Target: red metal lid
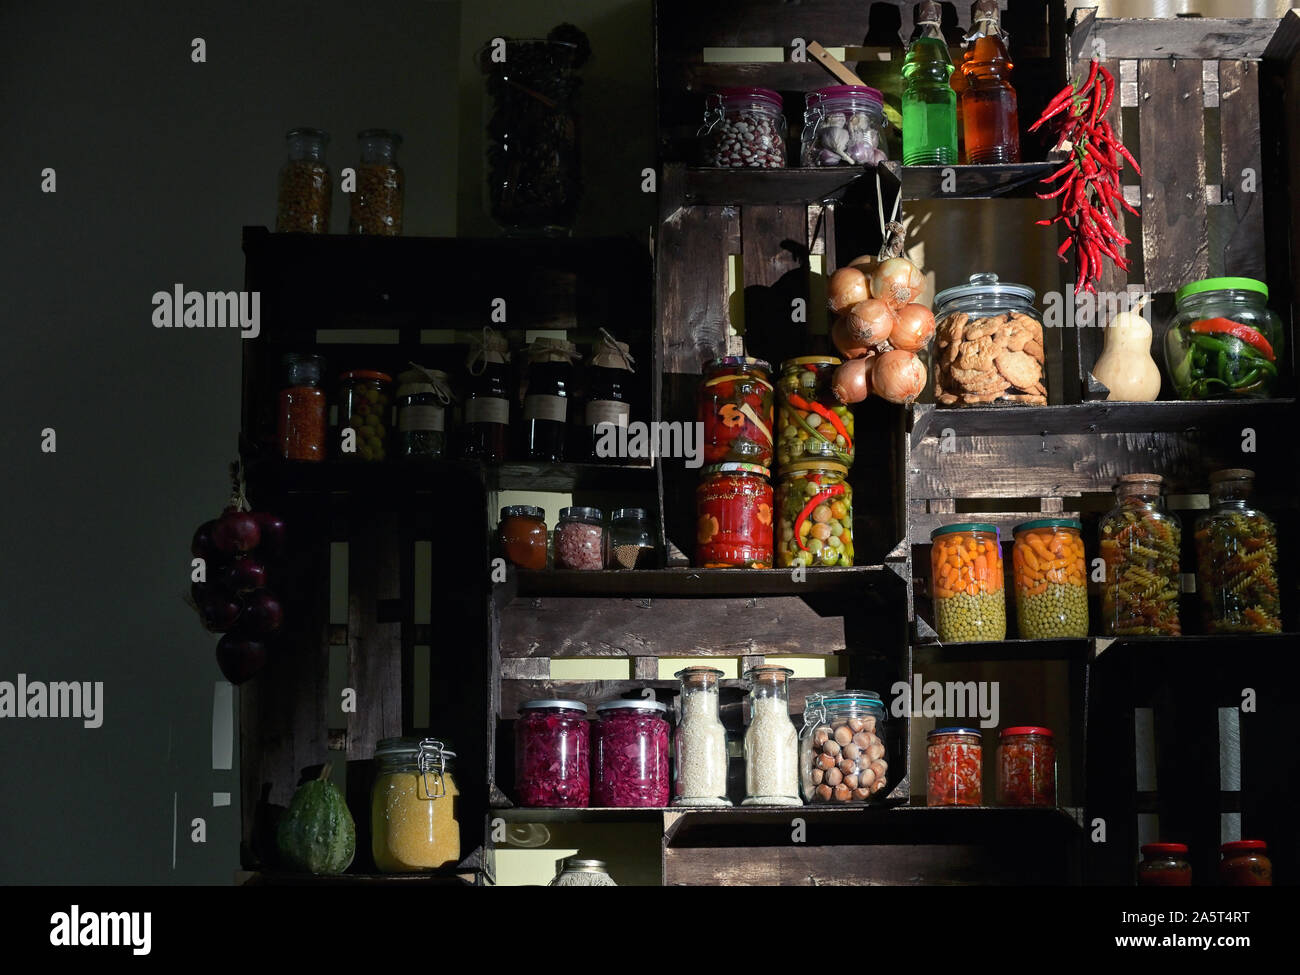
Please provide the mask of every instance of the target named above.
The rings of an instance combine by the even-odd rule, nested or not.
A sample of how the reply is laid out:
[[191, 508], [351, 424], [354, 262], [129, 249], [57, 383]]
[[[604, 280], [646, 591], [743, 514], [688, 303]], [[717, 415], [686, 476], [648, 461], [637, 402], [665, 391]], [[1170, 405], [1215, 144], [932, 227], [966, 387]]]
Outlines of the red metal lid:
[[1149, 854], [1185, 854], [1189, 851], [1187, 845], [1179, 843], [1153, 843], [1140, 846], [1141, 853], [1145, 856]]
[[1036, 735], [1044, 737], [1053, 737], [1053, 732], [1049, 729], [1045, 727], [1035, 726], [1015, 726], [1002, 729], [999, 734], [999, 737], [1015, 736], [1022, 735]]
[[391, 384], [392, 382], [392, 377], [386, 373], [370, 370], [351, 370], [340, 375], [340, 380], [353, 380], [357, 379], [374, 380]]
[[1220, 849], [1222, 854], [1227, 854], [1254, 851], [1264, 851], [1268, 848], [1266, 842], [1261, 840], [1239, 840], [1222, 844]]

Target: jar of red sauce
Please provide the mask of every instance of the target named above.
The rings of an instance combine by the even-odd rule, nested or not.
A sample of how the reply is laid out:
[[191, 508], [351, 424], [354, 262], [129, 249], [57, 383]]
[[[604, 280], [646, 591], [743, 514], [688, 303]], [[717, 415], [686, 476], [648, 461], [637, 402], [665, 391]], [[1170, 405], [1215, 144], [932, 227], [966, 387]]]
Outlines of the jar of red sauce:
[[767, 362], [750, 357], [728, 356], [715, 359], [705, 365], [697, 402], [697, 417], [703, 427], [703, 455], [705, 464], [733, 462], [754, 464], [770, 468], [774, 457], [774, 388], [768, 377], [772, 368]]
[[707, 466], [697, 489], [697, 529], [696, 566], [705, 567], [771, 568], [773, 560], [773, 490], [769, 480], [770, 469], [757, 465], [738, 463], [726, 463]]
[[1000, 804], [1007, 806], [1041, 806], [1052, 807], [1057, 804], [1056, 771], [1056, 755], [1053, 734], [1049, 728], [1034, 726], [1017, 726], [1003, 729], [999, 734], [998, 756], [998, 792]]
[[528, 505], [510, 505], [502, 508], [498, 528], [498, 533], [503, 555], [509, 563], [523, 569], [545, 569], [547, 564], [548, 544], [548, 533], [542, 508]]
[[1185, 844], [1175, 843], [1154, 843], [1142, 845], [1140, 849], [1143, 858], [1138, 867], [1138, 886], [1191, 886], [1191, 868], [1187, 857], [1188, 849]]
[[1272, 886], [1272, 868], [1270, 860], [1265, 856], [1267, 845], [1263, 840], [1240, 840], [1223, 844], [1220, 849], [1222, 858], [1218, 868], [1219, 882], [1221, 886]]
[[982, 804], [982, 735], [977, 729], [965, 727], [947, 727], [933, 730], [927, 734], [927, 806], [977, 806]]

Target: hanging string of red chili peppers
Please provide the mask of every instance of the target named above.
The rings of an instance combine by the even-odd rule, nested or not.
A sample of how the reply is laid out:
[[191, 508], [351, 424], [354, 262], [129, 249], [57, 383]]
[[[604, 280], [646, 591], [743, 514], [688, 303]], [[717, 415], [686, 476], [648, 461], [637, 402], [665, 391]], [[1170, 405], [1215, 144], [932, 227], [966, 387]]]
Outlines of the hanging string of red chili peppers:
[[1053, 144], [1059, 148], [1069, 144], [1071, 155], [1068, 162], [1042, 182], [1047, 185], [1061, 180], [1061, 184], [1051, 191], [1035, 194], [1042, 199], [1058, 199], [1059, 211], [1055, 218], [1035, 222], [1047, 226], [1064, 221], [1070, 233], [1057, 252], [1063, 263], [1071, 245], [1076, 245], [1077, 280], [1076, 291], [1095, 291], [1103, 269], [1103, 257], [1127, 272], [1130, 265], [1121, 248], [1131, 242], [1113, 225], [1121, 206], [1136, 216], [1139, 212], [1124, 199], [1120, 173], [1125, 160], [1140, 174], [1140, 167], [1120, 140], [1105, 117], [1115, 95], [1116, 81], [1110, 72], [1093, 59], [1087, 80], [1077, 89], [1068, 85], [1054, 98], [1030, 129], [1031, 133], [1048, 124], [1056, 136]]

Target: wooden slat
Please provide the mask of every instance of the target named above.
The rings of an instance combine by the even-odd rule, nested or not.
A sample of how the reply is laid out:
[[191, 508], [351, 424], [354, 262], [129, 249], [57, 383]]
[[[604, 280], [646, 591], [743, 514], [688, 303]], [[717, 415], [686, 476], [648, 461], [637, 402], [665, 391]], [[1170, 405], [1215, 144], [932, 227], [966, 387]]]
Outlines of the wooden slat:
[[1073, 60], [1096, 58], [1222, 59], [1227, 60], [1260, 59], [1277, 29], [1277, 21], [1272, 19], [1160, 18], [1145, 19], [1127, 18], [1097, 18], [1090, 11], [1087, 16], [1077, 15], [1071, 42]]
[[807, 208], [803, 205], [745, 206], [741, 208], [741, 249], [742, 253], [745, 348], [770, 360], [775, 366], [786, 359], [809, 352], [809, 325], [792, 323], [793, 302], [798, 298], [804, 302], [807, 324], [818, 318], [820, 309], [809, 309]]
[[[517, 680], [502, 680], [498, 716], [505, 719], [513, 719], [518, 713], [519, 705], [524, 701], [542, 698], [558, 698], [582, 701], [594, 710], [595, 705], [610, 698], [639, 695], [644, 688], [652, 688], [660, 700], [667, 701], [677, 692], [678, 682], [670, 680], [600, 680], [596, 681], [541, 679]], [[846, 685], [845, 677], [827, 677], [823, 678], [791, 678], [790, 683], [790, 710], [792, 714], [802, 714], [806, 696], [813, 693], [844, 689]], [[745, 682], [738, 680], [725, 680], [720, 683], [725, 690], [745, 689]]]
[[348, 686], [356, 691], [357, 710], [347, 715], [347, 757], [353, 760], [371, 759], [376, 742], [382, 738], [401, 735], [403, 726], [400, 624], [378, 622], [380, 601], [398, 598], [400, 583], [397, 514], [356, 507], [349, 514], [349, 587]]
[[[1263, 164], [1260, 136], [1259, 66], [1255, 61], [1221, 61], [1219, 67], [1220, 121], [1222, 161], [1222, 200], [1231, 203], [1236, 219], [1235, 227], [1223, 250], [1223, 274], [1231, 276], [1243, 276], [1262, 279], [1266, 276], [1265, 263]], [[1253, 185], [1253, 191], [1244, 190], [1243, 183], [1248, 177]]]
[[972, 520], [997, 526], [1004, 542], [1012, 541], [1012, 529], [1018, 524], [1044, 517], [1080, 518], [1079, 510], [1041, 511], [999, 512], [995, 511], [966, 512], [959, 518], [952, 513], [939, 513], [925, 512], [925, 502], [914, 501], [908, 523], [911, 543], [917, 546], [930, 543], [930, 532], [939, 527], [959, 521]]
[[1143, 60], [1139, 64], [1139, 122], [1142, 153], [1142, 220], [1145, 281], [1148, 291], [1169, 292], [1208, 275], [1206, 225], [1204, 120], [1201, 67], [1198, 61]]

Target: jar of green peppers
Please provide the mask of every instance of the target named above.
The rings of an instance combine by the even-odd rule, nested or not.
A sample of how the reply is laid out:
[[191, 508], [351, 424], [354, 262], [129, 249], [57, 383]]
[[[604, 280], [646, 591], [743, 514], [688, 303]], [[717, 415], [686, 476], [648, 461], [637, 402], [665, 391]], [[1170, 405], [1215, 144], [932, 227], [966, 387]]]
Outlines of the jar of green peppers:
[[1159, 474], [1123, 474], [1115, 488], [1118, 505], [1100, 520], [1100, 553], [1106, 567], [1102, 597], [1102, 627], [1106, 636], [1139, 635], [1181, 635], [1179, 613], [1181, 528], [1177, 517], [1165, 510], [1161, 489], [1163, 479]]
[[1267, 307], [1268, 287], [1262, 282], [1251, 278], [1228, 277], [1206, 279], [1185, 285], [1175, 293], [1177, 312], [1164, 339], [1167, 370], [1181, 399], [1210, 399], [1271, 396], [1276, 382], [1282, 354], [1282, 331], [1279, 317]]
[[852, 509], [852, 491], [847, 479], [848, 467], [833, 460], [805, 460], [787, 464], [780, 478], [777, 497], [778, 525], [775, 546], [777, 567], [853, 566]]
[[1210, 633], [1281, 633], [1279, 586], [1277, 572], [1277, 536], [1271, 518], [1253, 507], [1250, 500], [1255, 472], [1245, 469], [1227, 469], [1210, 474], [1211, 510], [1198, 518], [1195, 525], [1198, 590], [1207, 628]]
[[780, 470], [797, 461], [816, 458], [833, 460], [850, 467], [854, 459], [854, 419], [849, 407], [839, 402], [831, 390], [832, 376], [842, 360], [829, 356], [806, 356], [784, 361], [777, 385], [777, 428], [776, 461]]

